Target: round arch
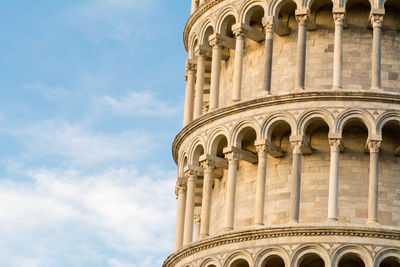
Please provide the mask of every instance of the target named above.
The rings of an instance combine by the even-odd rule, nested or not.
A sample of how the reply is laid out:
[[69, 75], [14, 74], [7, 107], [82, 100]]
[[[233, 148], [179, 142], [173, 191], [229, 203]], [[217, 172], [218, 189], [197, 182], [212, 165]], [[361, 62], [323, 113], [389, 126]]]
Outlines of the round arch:
[[329, 132], [332, 132], [335, 128], [335, 124], [334, 117], [330, 113], [326, 111], [321, 109], [316, 109], [318, 110], [310, 110], [303, 113], [300, 117], [297, 124], [297, 134], [300, 135], [304, 135], [308, 126], [313, 120], [317, 119], [321, 119], [327, 124], [329, 128]]
[[256, 139], [257, 141], [260, 136], [260, 128], [257, 122], [253, 120], [247, 120], [237, 123], [236, 125], [233, 129], [230, 142], [228, 141], [232, 146], [239, 147], [241, 139], [241, 133], [242, 135], [244, 129], [247, 128], [251, 128], [255, 131], [256, 135]]
[[[312, 6], [317, 0], [304, 0], [302, 4], [303, 8], [304, 8], [310, 11]], [[338, 1], [332, 0], [330, 0], [334, 6], [336, 5]]]
[[344, 246], [339, 248], [333, 253], [332, 262], [332, 267], [338, 267], [338, 265], [340, 261], [343, 257], [347, 255], [352, 254], [357, 256], [364, 262], [365, 266], [372, 266], [372, 258], [370, 254], [369, 254], [367, 250], [361, 247], [353, 245], [347, 245], [349, 246]]
[[211, 155], [215, 155], [216, 151], [216, 146], [220, 140], [221, 137], [225, 137], [227, 140], [227, 146], [231, 145], [230, 144], [230, 135], [229, 131], [226, 127], [222, 126], [220, 126], [212, 132], [213, 133], [209, 136], [206, 148], [206, 153]]
[[269, 16], [273, 16], [278, 17], [281, 8], [288, 3], [292, 2], [293, 3], [296, 5], [296, 9], [297, 9], [299, 5], [298, 5], [297, 1], [293, 0], [274, 0], [273, 2], [272, 0], [268, 8], [268, 14]]
[[319, 256], [324, 262], [324, 266], [329, 266], [330, 260], [329, 254], [328, 253], [325, 248], [322, 247], [317, 245], [310, 245], [302, 247], [295, 252], [292, 258], [291, 265], [292, 266], [299, 266], [300, 263], [302, 259], [306, 256], [311, 254], [315, 254]]
[[179, 177], [183, 177], [184, 175], [184, 167], [189, 163], [189, 159], [188, 156], [187, 151], [183, 151], [179, 157], [178, 164], [178, 175]]
[[195, 159], [195, 157], [197, 157], [196, 153], [198, 152], [198, 148], [202, 147], [204, 154], [205, 152], [205, 144], [204, 140], [200, 137], [198, 137], [192, 144], [192, 145], [189, 151], [189, 164], [194, 165], [196, 164]]
[[211, 18], [207, 18], [203, 24], [199, 33], [199, 37], [198, 39], [199, 45], [203, 45], [207, 44], [208, 46], [208, 40], [204, 40], [209, 36], [206, 36], [206, 34], [211, 27], [213, 34], [215, 31], [215, 23]]
[[390, 257], [394, 257], [398, 259], [399, 263], [400, 261], [400, 250], [396, 249], [387, 249], [382, 251], [376, 256], [375, 261], [373, 266], [376, 267], [380, 267], [380, 264], [386, 259]]
[[270, 248], [260, 252], [256, 257], [254, 266], [257, 267], [261, 267], [265, 260], [269, 259], [271, 257], [276, 256], [281, 258], [286, 266], [290, 266], [290, 262], [289, 257], [286, 252], [282, 249], [278, 248]]
[[197, 32], [193, 32], [189, 38], [188, 53], [188, 59], [192, 59], [196, 56], [194, 54], [196, 50], [196, 43], [198, 46], [198, 36]]
[[225, 24], [224, 26], [225, 19], [226, 20], [229, 16], [233, 16], [235, 18], [236, 24], [238, 21], [238, 12], [236, 8], [234, 6], [230, 5], [226, 7], [218, 14], [217, 18], [216, 27], [216, 32], [220, 34], [224, 34], [223, 32]]
[[252, 258], [250, 254], [246, 252], [242, 251], [238, 251], [236, 252], [235, 252], [228, 257], [223, 265], [223, 267], [231, 267], [231, 264], [235, 262], [237, 260], [245, 260], [248, 264], [250, 266], [254, 266]]
[[266, 16], [267, 12], [266, 1], [256, 0], [248, 0], [243, 3], [240, 8], [239, 19], [238, 21], [244, 24], [249, 24], [251, 13], [251, 11], [255, 8], [260, 7], [262, 8], [264, 12], [264, 16]]
[[335, 129], [335, 133], [342, 135], [344, 126], [345, 126], [347, 122], [354, 119], [362, 121], [367, 128], [368, 130], [368, 136], [370, 137], [374, 135], [376, 135], [375, 126], [374, 128], [375, 122], [375, 121], [372, 115], [368, 112], [364, 110], [357, 109], [353, 109], [351, 110], [347, 110], [343, 112], [339, 115], [337, 120]]
[[296, 121], [294, 117], [290, 113], [286, 113], [282, 112], [280, 113], [275, 113], [267, 117], [263, 122], [261, 128], [261, 138], [268, 141], [271, 141], [271, 134], [274, 128], [278, 123], [282, 122], [287, 123], [290, 127], [291, 131], [291, 135], [295, 135], [297, 134], [296, 129]]
[[198, 266], [201, 267], [210, 267], [214, 265], [214, 266], [218, 267], [222, 267], [221, 263], [214, 257], [211, 257], [206, 259]]
[[376, 128], [376, 133], [377, 135], [381, 135], [382, 134], [382, 130], [386, 123], [387, 123], [390, 121], [396, 121], [400, 122], [400, 113], [395, 111], [390, 111], [392, 112], [387, 112], [383, 114], [377, 119]]

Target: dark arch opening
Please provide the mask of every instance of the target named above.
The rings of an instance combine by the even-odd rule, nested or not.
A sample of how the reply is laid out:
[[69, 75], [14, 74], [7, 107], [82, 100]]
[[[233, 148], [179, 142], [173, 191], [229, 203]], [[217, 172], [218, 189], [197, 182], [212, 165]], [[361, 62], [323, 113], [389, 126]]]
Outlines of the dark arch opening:
[[362, 260], [357, 254], [353, 253], [351, 253], [344, 255], [340, 260], [338, 266], [339, 267], [365, 267], [365, 263]]
[[333, 4], [331, 0], [317, 0], [319, 1], [314, 1], [312, 5], [311, 6], [311, 10], [310, 12], [312, 17], [319, 28], [323, 28], [326, 29], [328, 28], [333, 29], [335, 24], [333, 19], [332, 12]]
[[379, 267], [400, 267], [400, 258], [394, 257], [395, 256], [390, 256], [386, 258], [380, 263]]
[[250, 127], [245, 127], [247, 128], [242, 129], [240, 133], [239, 132], [238, 140], [241, 148], [248, 151], [252, 152], [256, 152], [256, 147], [255, 149], [254, 143], [256, 139], [256, 133], [254, 129]]
[[297, 27], [297, 23], [295, 19], [295, 11], [297, 8], [297, 6], [295, 2], [294, 1], [290, 1], [286, 3], [279, 9], [278, 17], [281, 22], [292, 29], [296, 29]]
[[276, 122], [269, 127], [271, 127], [270, 132], [270, 136], [268, 136], [272, 144], [279, 148], [283, 151], [286, 152], [290, 151], [290, 144], [289, 140], [291, 133], [291, 128], [289, 124], [287, 122], [283, 121], [278, 121]]
[[234, 16], [233, 15], [229, 15], [225, 17], [221, 25], [221, 33], [229, 37], [233, 38], [234, 36], [234, 34], [232, 30], [232, 27], [235, 23], [236, 25], [236, 20]]
[[247, 261], [243, 259], [237, 259], [239, 260], [235, 260], [230, 266], [231, 267], [250, 267]]
[[261, 267], [285, 267], [285, 264], [283, 260], [280, 256], [274, 255], [268, 257], [262, 262]]
[[324, 261], [323, 260], [318, 254], [314, 253], [311, 253], [304, 256], [303, 257], [300, 262], [299, 267], [324, 267], [325, 265]]
[[325, 152], [329, 152], [329, 143], [328, 141], [329, 127], [325, 121], [321, 118], [315, 118], [310, 121], [309, 121], [305, 127], [305, 136], [306, 140], [308, 143], [312, 148], [321, 150]]
[[346, 21], [349, 26], [359, 28], [366, 29], [369, 21], [369, 19], [371, 8], [370, 4], [368, 0], [349, 0], [346, 6]]

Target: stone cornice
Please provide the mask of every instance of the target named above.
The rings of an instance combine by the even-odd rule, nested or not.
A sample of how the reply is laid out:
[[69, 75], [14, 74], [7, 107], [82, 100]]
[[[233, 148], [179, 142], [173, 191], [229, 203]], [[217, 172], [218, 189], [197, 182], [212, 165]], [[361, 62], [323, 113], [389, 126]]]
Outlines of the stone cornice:
[[197, 20], [200, 17], [207, 11], [214, 6], [221, 2], [226, 1], [224, 0], [209, 0], [200, 6], [189, 18], [184, 29], [183, 40], [184, 38], [184, 44], [187, 51], [188, 51], [188, 42], [190, 30], [191, 30], [194, 24]]
[[248, 230], [237, 232], [233, 232], [206, 239], [196, 242], [184, 247], [168, 257], [163, 264], [163, 267], [170, 267], [174, 266], [182, 259], [204, 250], [228, 244], [264, 239], [294, 236], [348, 236], [372, 238], [380, 238], [394, 240], [400, 240], [400, 231], [393, 229], [386, 229], [358, 227], [332, 226], [307, 226], [301, 227], [284, 227]]
[[293, 93], [281, 95], [274, 95], [247, 101], [240, 102], [236, 104], [224, 107], [205, 114], [193, 121], [181, 130], [174, 139], [172, 147], [172, 152], [174, 160], [177, 163], [179, 147], [187, 136], [197, 129], [209, 123], [228, 116], [242, 112], [270, 106], [311, 101], [349, 101], [374, 102], [400, 104], [400, 94], [362, 91], [361, 92], [347, 91], [315, 91], [309, 92]]

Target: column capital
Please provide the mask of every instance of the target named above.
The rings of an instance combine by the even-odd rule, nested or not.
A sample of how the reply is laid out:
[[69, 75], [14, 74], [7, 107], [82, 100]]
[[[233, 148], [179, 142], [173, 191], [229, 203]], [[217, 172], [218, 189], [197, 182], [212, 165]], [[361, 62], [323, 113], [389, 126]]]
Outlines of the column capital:
[[368, 140], [368, 148], [371, 154], [372, 153], [379, 153], [382, 142], [381, 140]]
[[342, 144], [342, 139], [340, 138], [329, 138], [329, 142], [330, 148], [332, 152], [340, 152], [340, 148]]
[[199, 214], [195, 214], [194, 217], [194, 222], [196, 223], [200, 223], [201, 221], [201, 215]]
[[215, 168], [215, 161], [213, 161], [208, 159], [206, 160], [205, 160], [201, 162], [200, 163], [204, 170], [204, 173], [212, 173]]
[[210, 39], [209, 40], [209, 45], [214, 48], [217, 48], [222, 49], [223, 47], [223, 39], [218, 37], [215, 34], [213, 37], [212, 35]]
[[176, 182], [175, 191], [175, 195], [178, 197], [180, 193], [184, 191], [185, 189], [186, 191], [186, 187], [187, 181], [185, 177], [178, 177], [178, 178]]
[[268, 147], [267, 143], [258, 143], [260, 144], [255, 144], [256, 149], [258, 156], [258, 158], [266, 158], [267, 156], [268, 151]]
[[382, 14], [372, 14], [371, 17], [371, 21], [373, 28], [381, 28], [382, 26], [383, 21], [384, 17], [384, 15]]
[[237, 164], [239, 160], [240, 156], [240, 154], [238, 152], [234, 151], [230, 151], [225, 153], [225, 157], [228, 161], [229, 163], [233, 163]]
[[342, 12], [334, 12], [333, 15], [334, 20], [336, 25], [340, 25], [343, 26], [344, 20], [345, 22], [346, 14], [343, 10]]
[[262, 23], [264, 28], [266, 32], [274, 32], [275, 28], [275, 21], [273, 16], [267, 16], [262, 19]]
[[185, 171], [185, 178], [187, 181], [190, 180], [194, 180], [197, 176], [197, 172], [195, 170], [191, 170], [189, 169]]
[[195, 63], [191, 60], [190, 61], [188, 60], [186, 64], [186, 70], [187, 72], [191, 71], [195, 71], [196, 69], [197, 64]]
[[293, 153], [300, 154], [302, 153], [302, 149], [304, 148], [304, 141], [302, 140], [297, 140], [295, 141], [290, 141], [291, 146], [293, 151]]
[[310, 20], [309, 14], [309, 10], [307, 9], [297, 9], [295, 12], [295, 16], [296, 20], [299, 24], [299, 25], [303, 26], [307, 25], [307, 24]]
[[238, 27], [234, 29], [233, 30], [234, 35], [238, 38], [239, 37], [245, 38], [247, 33], [248, 33], [248, 30], [247, 30], [242, 27]]

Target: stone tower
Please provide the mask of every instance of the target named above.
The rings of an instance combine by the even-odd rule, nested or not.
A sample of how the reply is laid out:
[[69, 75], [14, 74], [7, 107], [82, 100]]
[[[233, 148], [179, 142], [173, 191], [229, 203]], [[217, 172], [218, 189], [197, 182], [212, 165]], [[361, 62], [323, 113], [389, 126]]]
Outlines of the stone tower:
[[178, 166], [175, 252], [165, 260], [163, 267], [363, 267], [400, 267], [400, 0], [192, 0], [191, 14], [184, 31], [184, 41], [188, 54], [186, 73], [186, 88], [184, 126], [173, 143], [173, 157]]

